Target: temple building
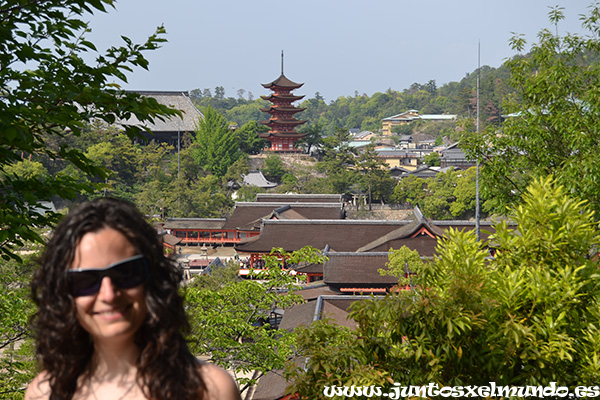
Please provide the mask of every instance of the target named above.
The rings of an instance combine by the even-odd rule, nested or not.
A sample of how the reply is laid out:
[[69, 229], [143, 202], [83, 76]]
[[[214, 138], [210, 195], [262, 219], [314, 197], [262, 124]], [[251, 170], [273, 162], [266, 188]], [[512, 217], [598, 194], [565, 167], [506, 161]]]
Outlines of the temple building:
[[260, 123], [271, 127], [267, 133], [259, 133], [259, 136], [265, 138], [270, 142], [270, 146], [269, 150], [275, 152], [297, 152], [301, 150], [295, 147], [295, 141], [307, 135], [296, 132], [296, 128], [307, 121], [301, 120], [297, 120], [293, 115], [306, 109], [297, 107], [291, 103], [303, 99], [304, 95], [297, 96], [292, 94], [292, 91], [301, 87], [304, 83], [296, 83], [287, 78], [283, 72], [283, 52], [282, 55], [282, 69], [281, 74], [277, 79], [270, 83], [261, 85], [274, 92], [268, 96], [260, 96], [273, 104], [269, 107], [260, 110], [271, 115], [270, 119]]

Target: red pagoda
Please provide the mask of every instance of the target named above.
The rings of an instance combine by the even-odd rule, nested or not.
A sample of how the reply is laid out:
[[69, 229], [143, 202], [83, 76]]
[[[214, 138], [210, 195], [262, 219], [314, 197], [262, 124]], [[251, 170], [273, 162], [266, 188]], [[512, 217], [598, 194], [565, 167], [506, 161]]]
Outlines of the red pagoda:
[[273, 103], [270, 107], [260, 110], [271, 115], [269, 121], [261, 121], [261, 123], [270, 127], [270, 131], [266, 133], [259, 133], [260, 136], [270, 141], [271, 145], [269, 150], [276, 152], [297, 152], [301, 150], [295, 147], [295, 142], [306, 135], [295, 131], [296, 127], [300, 126], [306, 122], [305, 120], [297, 120], [293, 115], [306, 109], [295, 107], [292, 103], [303, 98], [304, 95], [298, 96], [291, 94], [293, 90], [301, 87], [304, 83], [296, 83], [288, 79], [283, 72], [283, 51], [282, 53], [282, 71], [280, 76], [272, 82], [267, 84], [262, 84], [262, 86], [273, 91], [272, 95], [260, 97]]

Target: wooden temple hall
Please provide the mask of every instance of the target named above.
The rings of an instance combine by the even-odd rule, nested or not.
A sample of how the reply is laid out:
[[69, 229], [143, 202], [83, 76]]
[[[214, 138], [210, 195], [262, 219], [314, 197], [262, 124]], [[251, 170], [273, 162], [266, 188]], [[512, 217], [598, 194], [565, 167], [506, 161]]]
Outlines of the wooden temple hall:
[[[405, 220], [360, 220], [346, 219], [345, 205], [341, 195], [258, 194], [255, 202], [237, 202], [229, 219], [168, 219], [163, 226], [164, 230], [178, 239], [182, 245], [215, 246], [233, 246], [241, 260], [240, 275], [247, 275], [250, 269], [260, 269], [263, 264], [260, 260], [275, 247], [291, 252], [306, 246], [311, 246], [324, 252], [330, 259], [323, 265], [312, 265], [293, 268], [293, 273], [306, 275], [308, 282], [322, 281], [338, 293], [380, 293], [390, 290], [395, 280], [381, 277], [378, 272], [378, 268], [386, 268], [387, 254], [391, 249], [398, 249], [405, 246], [418, 251], [422, 257], [433, 257], [438, 238], [443, 237], [448, 229], [475, 230], [475, 221], [433, 221], [427, 218], [416, 207]], [[490, 222], [481, 222], [483, 240], [486, 235], [485, 231], [493, 231]]]

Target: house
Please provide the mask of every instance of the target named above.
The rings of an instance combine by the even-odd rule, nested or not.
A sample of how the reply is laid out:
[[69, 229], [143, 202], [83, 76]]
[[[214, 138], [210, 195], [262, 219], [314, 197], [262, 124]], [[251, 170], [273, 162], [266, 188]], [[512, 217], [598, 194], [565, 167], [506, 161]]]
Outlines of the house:
[[372, 138], [376, 137], [377, 135], [374, 133], [370, 131], [366, 130], [358, 132], [357, 133], [353, 135], [353, 140], [363, 140], [368, 141]]
[[457, 119], [457, 115], [443, 114], [426, 114], [420, 115], [418, 110], [408, 110], [408, 111], [389, 117], [382, 119], [382, 134], [385, 136], [390, 136], [393, 134], [392, 129], [395, 126], [408, 124], [414, 121], [420, 120], [425, 121], [453, 121]]
[[471, 167], [476, 166], [476, 161], [467, 159], [466, 155], [460, 146], [460, 142], [457, 142], [441, 150], [440, 151], [440, 162], [442, 167], [453, 167], [457, 169], [466, 169]]
[[446, 172], [453, 169], [455, 167], [439, 167], [423, 165], [414, 170], [403, 170], [398, 168], [393, 171], [392, 176], [398, 179], [402, 179], [409, 176], [415, 176], [424, 179], [431, 178], [435, 177], [438, 173], [442, 172]]
[[397, 146], [402, 149], [404, 149], [415, 148], [416, 146], [411, 135], [400, 135], [398, 139], [398, 143]]
[[377, 149], [376, 152], [378, 157], [382, 159], [390, 168], [396, 167], [400, 167], [404, 168], [408, 170], [414, 170], [417, 168], [420, 157], [419, 153], [416, 153], [410, 150], [404, 149], [394, 149], [387, 148], [383, 149]]

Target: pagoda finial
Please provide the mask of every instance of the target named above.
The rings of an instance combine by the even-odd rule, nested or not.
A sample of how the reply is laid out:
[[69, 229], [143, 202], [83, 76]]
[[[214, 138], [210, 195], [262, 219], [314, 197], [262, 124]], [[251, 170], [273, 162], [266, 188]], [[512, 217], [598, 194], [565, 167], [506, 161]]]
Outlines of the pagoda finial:
[[281, 57], [281, 75], [285, 74], [284, 73], [284, 50], [282, 50]]

